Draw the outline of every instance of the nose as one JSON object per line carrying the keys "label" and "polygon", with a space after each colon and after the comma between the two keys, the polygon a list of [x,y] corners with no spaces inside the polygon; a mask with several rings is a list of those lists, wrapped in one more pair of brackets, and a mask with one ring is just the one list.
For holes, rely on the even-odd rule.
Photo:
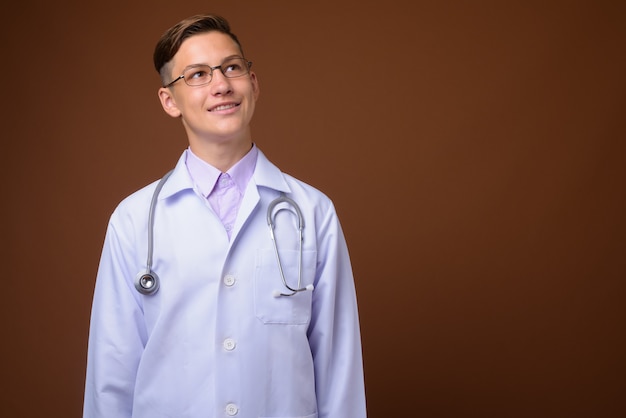
{"label": "nose", "polygon": [[211,88],[212,94],[217,95],[224,95],[228,94],[232,92],[231,80],[222,73],[221,68],[214,68],[212,74],[212,79],[210,84]]}

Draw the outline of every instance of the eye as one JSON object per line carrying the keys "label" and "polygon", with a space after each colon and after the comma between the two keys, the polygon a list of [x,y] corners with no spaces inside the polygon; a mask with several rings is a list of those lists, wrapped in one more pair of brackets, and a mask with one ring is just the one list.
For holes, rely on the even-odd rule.
{"label": "eye", "polygon": [[212,68],[206,65],[195,65],[189,67],[184,71],[183,76],[185,83],[191,86],[199,86],[207,84],[211,81],[212,75]]}
{"label": "eye", "polygon": [[199,79],[206,78],[209,76],[209,72],[205,69],[197,69],[199,68],[190,70],[186,76],[186,78],[191,79]]}
{"label": "eye", "polygon": [[241,63],[239,62],[230,62],[225,65],[224,70],[225,72],[232,73],[239,73],[241,72],[243,68]]}

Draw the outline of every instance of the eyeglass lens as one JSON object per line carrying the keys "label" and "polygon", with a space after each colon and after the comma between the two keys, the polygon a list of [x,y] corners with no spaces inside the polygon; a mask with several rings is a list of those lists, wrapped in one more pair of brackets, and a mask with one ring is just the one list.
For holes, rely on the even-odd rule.
{"label": "eyeglass lens", "polygon": [[227,59],[219,66],[215,67],[211,67],[207,65],[199,65],[191,67],[185,70],[183,74],[183,78],[186,84],[190,86],[197,86],[207,84],[211,81],[213,72],[214,71],[219,69],[225,77],[230,78],[240,77],[246,75],[249,70],[249,62],[242,58],[235,57]]}

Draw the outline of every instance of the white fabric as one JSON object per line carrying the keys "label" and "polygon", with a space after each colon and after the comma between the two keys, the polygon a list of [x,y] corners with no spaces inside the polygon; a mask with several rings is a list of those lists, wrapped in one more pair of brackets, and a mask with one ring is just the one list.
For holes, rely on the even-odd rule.
{"label": "white fabric", "polygon": [[[134,289],[134,277],[145,268],[147,253],[147,217],[156,182],[126,198],[113,213],[107,231],[95,289],[90,328],[84,418],[142,418],[255,417],[361,418],[366,416],[359,323],[353,277],[345,240],[332,202],[319,191],[283,173],[259,152],[255,172],[246,190],[230,241],[222,224],[203,197],[194,190],[182,157],[161,192],[155,216],[153,269],[160,278],[160,290],[153,296],[143,296]],[[284,291],[266,220],[267,206],[283,191],[299,204],[305,219],[302,287],[312,283],[315,289],[289,297],[274,298],[274,290]],[[287,281],[296,286],[298,246],[294,215],[281,209],[276,216],[276,234]]]}

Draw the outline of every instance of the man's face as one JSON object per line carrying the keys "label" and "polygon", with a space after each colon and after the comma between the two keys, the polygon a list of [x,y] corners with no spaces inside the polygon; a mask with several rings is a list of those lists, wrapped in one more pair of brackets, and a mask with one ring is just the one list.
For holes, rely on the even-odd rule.
{"label": "man's face", "polygon": [[[258,82],[254,73],[236,78],[226,78],[220,70],[215,69],[210,83],[202,86],[188,86],[184,80],[179,80],[170,87],[159,89],[159,96],[164,110],[171,116],[181,118],[191,144],[236,142],[242,143],[251,141],[249,124],[251,120],[259,93]],[[170,63],[172,79],[176,78],[191,66],[200,65],[218,66],[227,58],[242,55],[238,46],[228,35],[215,31],[192,36],[186,39]]]}

